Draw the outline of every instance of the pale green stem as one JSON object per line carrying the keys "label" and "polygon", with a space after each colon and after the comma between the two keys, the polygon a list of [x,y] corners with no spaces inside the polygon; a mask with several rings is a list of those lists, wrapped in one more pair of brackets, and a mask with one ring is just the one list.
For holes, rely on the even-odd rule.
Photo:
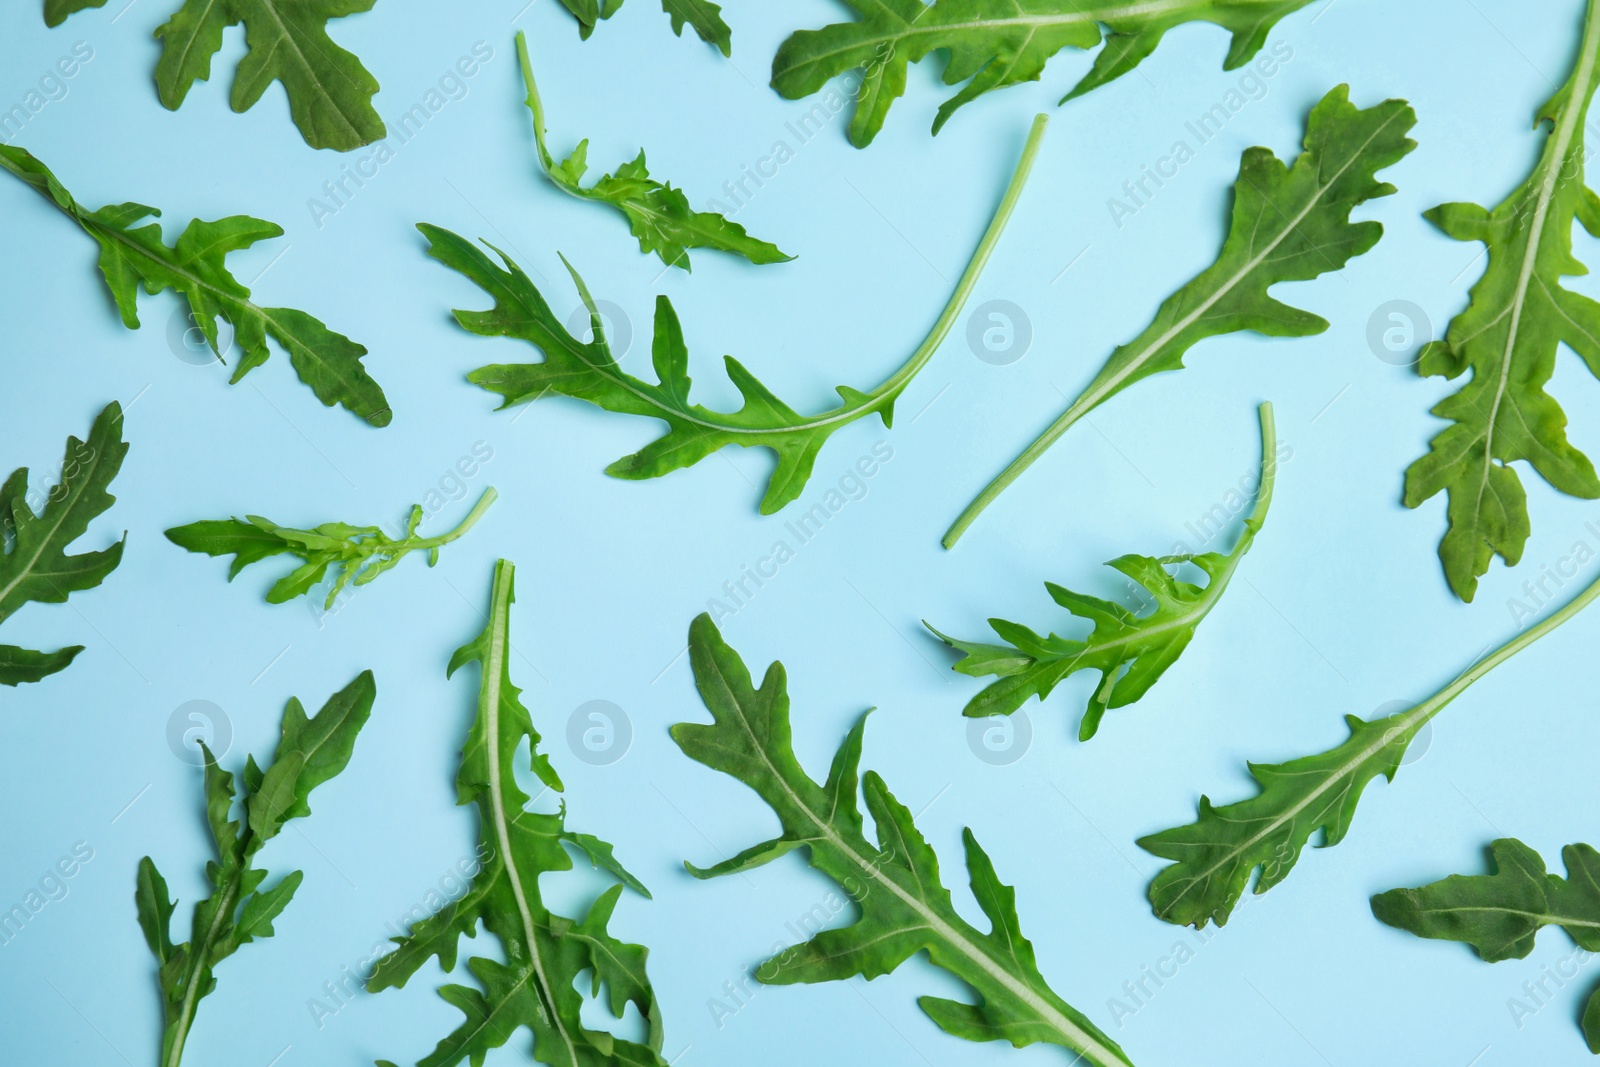
{"label": "pale green stem", "polygon": [[457,527],[447,533],[434,537],[413,541],[403,542],[407,548],[420,550],[435,548],[453,542],[468,533],[489,508],[498,498],[497,490],[491,486],[482,495],[468,514]]}

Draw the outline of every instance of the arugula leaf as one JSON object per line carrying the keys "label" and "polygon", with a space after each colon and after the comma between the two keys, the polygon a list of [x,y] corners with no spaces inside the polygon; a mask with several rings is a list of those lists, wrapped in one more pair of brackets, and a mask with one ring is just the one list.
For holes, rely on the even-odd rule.
{"label": "arugula leaf", "polygon": [[[565,830],[565,806],[556,816],[527,811],[530,799],[515,783],[517,749],[526,739],[532,770],[548,789],[560,791],[563,783],[538,747],[540,738],[509,674],[509,611],[514,598],[514,565],[502,559],[495,568],[488,624],[480,635],[453,654],[449,674],[471,661],[480,663],[481,677],[476,716],[464,749],[457,783],[459,802],[478,804],[482,866],[464,895],[394,939],[397,949],[380,959],[366,987],[370,993],[401,986],[434,956],[445,971],[454,971],[459,938],[475,936],[479,920],[502,943],[507,964],[479,956],[468,963],[483,989],[460,985],[441,986],[440,995],[463,1012],[466,1020],[417,1066],[446,1067],[468,1060],[479,1067],[490,1050],[504,1045],[520,1026],[534,1033],[533,1058],[556,1067],[663,1067],[660,1011],[646,973],[647,949],[617,940],[605,929],[625,884],[648,897],[644,887],[615,862],[610,844]],[[554,914],[543,904],[539,876],[574,868],[564,844],[572,844],[621,881],[601,894],[580,923]],[[648,1024],[646,1045],[585,1028],[579,1017],[583,999],[573,984],[585,970],[592,973],[591,997],[608,990],[607,1008],[619,1019],[631,1002]]]}
{"label": "arugula leaf", "polygon": [[[680,37],[685,23],[692,26],[702,40],[716,46],[724,56],[731,56],[731,30],[722,18],[720,5],[707,0],[662,0],[662,8],[671,18],[673,32]],[[622,6],[623,0],[561,0],[562,5],[578,20],[580,37],[585,40],[591,35],[599,21],[610,18]]]}
{"label": "arugula leaf", "polygon": [[[1383,923],[1423,937],[1467,943],[1487,962],[1526,958],[1532,951],[1537,933],[1546,926],[1560,926],[1583,950],[1600,952],[1600,853],[1587,844],[1571,844],[1561,850],[1568,874],[1566,879],[1548,873],[1539,854],[1518,840],[1503,837],[1490,844],[1496,874],[1476,876],[1455,875],[1415,889],[1396,889],[1371,897],[1372,914]],[[1589,1050],[1600,1054],[1600,994],[1597,990],[1590,998],[1580,1020]]]}
{"label": "arugula leaf", "polygon": [[852,144],[865,148],[881,129],[889,109],[906,88],[907,66],[938,50],[949,53],[942,77],[945,85],[967,84],[940,107],[931,131],[936,135],[957,109],[992,90],[1039,80],[1047,61],[1064,48],[1089,49],[1105,42],[1091,70],[1060,103],[1084,94],[1132,70],[1155,49],[1168,29],[1196,21],[1215,23],[1233,34],[1224,70],[1240,68],[1260,50],[1275,23],[1311,0],[1171,0],[1158,4],[1126,0],[849,0],[860,20],[795,33],[782,44],[773,62],[771,86],[786,99],[799,99],[821,90],[829,79],[857,68],[865,72],[849,134]]}
{"label": "arugula leaf", "polygon": [[1600,303],[1563,287],[1562,278],[1588,273],[1571,249],[1574,220],[1600,237],[1600,201],[1586,183],[1584,124],[1600,75],[1600,22],[1591,3],[1577,65],[1562,88],[1537,112],[1536,125],[1550,122],[1552,131],[1529,177],[1491,212],[1467,202],[1440,205],[1424,215],[1453,239],[1483,242],[1489,263],[1472,290],[1468,307],[1451,321],[1445,340],[1425,345],[1416,368],[1421,375],[1455,379],[1471,371],[1463,387],[1435,405],[1430,413],[1452,424],[1432,439],[1430,451],[1407,468],[1403,503],[1413,509],[1442,492],[1448,495],[1448,527],[1438,551],[1450,586],[1463,601],[1472,601],[1478,581],[1497,554],[1509,565],[1518,564],[1531,529],[1524,488],[1511,462],[1525,461],[1559,492],[1586,499],[1600,498],[1600,481],[1590,460],[1567,440],[1565,412],[1546,391],[1561,342],[1567,343],[1600,377]]}
{"label": "arugula leaf", "polygon": [[541,168],[553,184],[573,197],[610,205],[628,218],[633,235],[638,239],[642,253],[655,253],[664,264],[690,271],[688,248],[710,248],[737,254],[756,264],[784,263],[794,258],[772,244],[749,236],[742,226],[715,212],[693,212],[684,192],[649,177],[643,149],[634,161],[623,165],[614,172],[603,176],[586,189],[580,183],[587,169],[587,139],[581,141],[568,158],[557,165],[547,147],[545,115],[535,81],[524,32],[517,31],[516,44],[527,93],[526,104],[532,114],[535,141]]}
{"label": "arugula leaf", "polygon": [[[195,81],[209,79],[212,59],[222,46],[224,30],[243,23],[247,48],[235,75],[230,104],[237,114],[252,108],[274,81],[281,82],[287,94],[292,118],[309,146],[347,151],[383,138],[387,130],[371,101],[380,86],[356,56],[338,46],[326,33],[329,19],[367,11],[377,0],[186,0],[153,35],[164,43],[154,76],[160,100],[168,110],[178,110]],[[76,11],[103,6],[105,0],[45,0],[45,22],[54,28]]]}
{"label": "arugula leaf", "polygon": [[895,402],[938,348],[962,310],[1021,193],[1038,150],[1047,120],[1037,117],[1012,180],[984,236],[930,334],[899,370],[868,394],[840,385],[841,406],[819,415],[802,416],[774,395],[732,356],[725,357],[726,371],[744,399],[739,411],[718,413],[689,401],[688,355],[677,316],[666,296],[657,297],[652,359],[657,385],[623,372],[611,353],[597,307],[580,275],[566,264],[589,313],[593,340],[586,343],[574,337],[521,268],[495,246],[483,243],[500,257],[503,267],[461,236],[425,223],[417,227],[430,241],[429,255],[472,280],[496,299],[490,311],[455,310],[456,319],[469,333],[519,338],[537,347],[545,357],[540,363],[484,366],[470,373],[467,380],[503,397],[502,409],[553,393],[585,400],[608,411],[656,418],[668,424],[667,433],[638,452],[610,464],[607,475],[638,481],[690,466],[728,444],[772,449],[778,462],[761,503],[761,514],[772,514],[799,497],[822,447],[834,430],[873,413],[891,426]]}
{"label": "arugula leaf", "polygon": [[465,519],[453,531],[424,539],[415,535],[424,515],[421,505],[413,505],[402,537],[392,539],[381,527],[328,523],[306,530],[283,527],[259,516],[201,521],[166,530],[167,539],[184,549],[213,556],[234,555],[228,576],[230,583],[246,566],[275,555],[288,554],[303,561],[301,566],[278,580],[266,594],[267,603],[281,604],[307,593],[325,579],[331,567],[337,577],[326,598],[325,607],[330,609],[347,585],[365,586],[413,551],[427,551],[430,567],[437,563],[439,548],[467,534],[498,497],[496,489],[487,489]]}
{"label": "arugula leaf", "polygon": [[392,415],[381,387],[369,376],[361,361],[367,350],[298,309],[262,308],[249,300],[250,290],[236,280],[224,265],[227,254],[284,233],[276,224],[240,215],[213,221],[191,220],[174,246],[165,245],[159,223],[133,224],[161,215],[158,209],[135,203],[108,205],[92,213],[78,203],[43,163],[21,148],[0,145],[0,166],[20,178],[80,225],[100,246],[99,266],[126,328],[139,328],[136,300],[140,283],[152,295],[169,288],[182,295],[212,351],[223,361],[216,324],[219,317],[232,325],[241,357],[230,380],[234,383],[269,358],[268,335],[284,347],[300,380],[310,387],[325,406],[340,405],[375,427],[388,426]]}
{"label": "arugula leaf", "polygon": [[1599,579],[1564,606],[1477,661],[1431,697],[1411,708],[1372,722],[1346,715],[1350,738],[1330,751],[1280,764],[1249,764],[1249,771],[1262,788],[1256,796],[1218,808],[1202,795],[1197,822],[1141,838],[1137,844],[1158,857],[1175,861],[1158,874],[1147,890],[1156,915],[1169,922],[1203,928],[1209,920],[1224,925],[1257,868],[1262,870],[1253,892],[1262,894],[1288,877],[1313,833],[1322,830],[1322,848],[1336,845],[1347,835],[1364,787],[1381,775],[1392,782],[1410,742],[1425,724],[1481,677],[1569,619],[1600,596]]}
{"label": "arugula leaf", "polygon": [[878,840],[876,847],[866,839],[856,796],[866,714],[857,721],[836,754],[825,783],[815,782],[801,766],[792,750],[785,670],[775,661],[757,690],[741,657],[725,643],[709,615],[701,614],[690,625],[689,650],[697,687],[715,722],[710,725],[681,723],[670,728],[673,739],[688,757],[748,784],[777,814],[784,832],[706,870],[685,864],[700,879],[748,870],[803,846],[812,866],[835,880],[857,905],[861,915],[853,925],[828,930],[763,962],[755,976],[766,985],[878,977],[925,949],[932,963],[966,983],[979,995],[977,1004],[923,996],[919,1006],[945,1031],[971,1041],[1006,1040],[1018,1047],[1045,1041],[1071,1050],[1095,1067],[1126,1067],[1131,1062],[1114,1041],[1052,991],[1038,970],[1032,947],[1021,933],[1013,889],[1002,883],[969,828],[962,833],[972,892],[992,927],[983,934],[960,917],[940,880],[937,857],[914,824],[912,816],[874,771],[861,782]]}
{"label": "arugula leaf", "polygon": [[[126,538],[102,550],[68,556],[66,549],[85,533],[91,521],[115,503],[107,488],[119,471],[128,446],[121,439],[122,408],[115,401],[104,408],[93,422],[87,443],[69,435],[58,483],[47,492],[43,509],[36,516],[27,500],[29,469],[17,468],[0,486],[0,624],[28,603],[65,603],[71,593],[97,587],[120,563]],[[52,652],[35,651],[0,643],[0,685],[11,686],[38,681],[67,667],[84,647],[75,645]]]}
{"label": "arugula leaf", "polygon": [[1069,408],[969,504],[943,537],[944,547],[951,548],[982,511],[1078,420],[1127,387],[1155,373],[1181,369],[1186,351],[1205,339],[1247,330],[1274,337],[1303,337],[1322,333],[1329,325],[1322,317],[1279,302],[1268,294],[1270,287],[1281,282],[1307,281],[1339,268],[1376,245],[1384,230],[1377,221],[1352,222],[1349,215],[1357,206],[1395,192],[1393,185],[1375,180],[1375,173],[1397,163],[1416,146],[1406,135],[1417,119],[1408,103],[1394,99],[1364,110],[1350,104],[1346,84],[1330,90],[1309,115],[1302,154],[1288,167],[1262,146],[1245,151],[1235,185],[1231,225],[1217,260],[1163,302],[1154,320],[1137,338],[1119,347]]}
{"label": "arugula leaf", "polygon": [[[178,1067],[200,1001],[215,989],[214,966],[252,940],[273,936],[273,922],[288,904],[303,878],[296,870],[264,888],[268,871],[254,866],[256,854],[291,819],[310,815],[309,796],[314,788],[338,775],[348,765],[356,737],[369,716],[377,692],[372,672],[364,671],[309,719],[297,698],[287,702],[274,759],[264,769],[250,756],[243,772],[241,790],[205,747],[204,795],[207,820],[219,858],[206,864],[206,876],[213,893],[193,908],[191,941],[174,945],[169,931],[174,908],[165,881],[148,855],[139,862],[135,899],[139,924],[156,962],[165,1018],[160,1067]],[[236,807],[245,818],[233,819]]]}
{"label": "arugula leaf", "polygon": [[[1093,622],[1091,632],[1082,638],[1042,637],[1020,624],[993,618],[988,621],[1005,645],[959,641],[923,624],[947,643],[966,654],[952,669],[969,676],[998,678],[969,701],[962,714],[975,718],[1014,713],[1030,698],[1046,699],[1057,684],[1081,669],[1099,669],[1102,682],[1091,696],[1080,727],[1079,740],[1093,738],[1107,709],[1129,705],[1140,699],[1181,655],[1202,622],[1222,596],[1265,521],[1273,492],[1277,448],[1271,404],[1261,406],[1262,464],[1256,505],[1232,551],[1164,556],[1123,555],[1107,564],[1141,585],[1153,599],[1153,609],[1141,616],[1117,604],[1045,582],[1052,599],[1076,618]],[[1207,576],[1205,587],[1177,579],[1166,568],[1191,563]]]}

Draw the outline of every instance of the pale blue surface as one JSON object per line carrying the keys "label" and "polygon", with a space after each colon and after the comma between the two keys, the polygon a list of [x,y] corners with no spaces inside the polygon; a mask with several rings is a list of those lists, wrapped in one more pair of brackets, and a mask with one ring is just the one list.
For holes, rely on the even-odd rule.
{"label": "pale blue surface", "polygon": [[[738,218],[800,259],[767,268],[700,251],[691,277],[638,254],[618,217],[564,197],[537,177],[510,34],[525,0],[440,4],[389,0],[333,29],[383,83],[377,106],[392,123],[480,40],[495,57],[346,207],[317,227],[306,202],[355,158],[306,148],[276,87],[245,116],[225,106],[240,34],[179,113],[162,110],[148,81],[169,0],[89,11],[48,32],[30,0],[5,11],[0,106],[8,107],[80,39],[95,57],[19,136],[88,205],[134,199],[164,207],[169,224],[241,212],[281,222],[288,235],[231,260],[239,274],[265,303],[303,308],[367,345],[396,417],[382,432],[318,405],[279,354],[236,387],[168,350],[171,296],[142,300],[143,331],[123,330],[93,269],[93,243],[21,184],[3,179],[6,377],[0,393],[0,466],[47,472],[108,399],[123,401],[131,449],[110,511],[81,546],[129,533],[122,569],[66,606],[27,608],[4,628],[7,641],[88,648],[65,675],[0,695],[0,905],[8,908],[80,840],[95,856],[0,954],[0,1060],[53,1067],[155,1062],[159,1001],[130,900],[137,858],[154,855],[189,915],[206,853],[196,774],[167,749],[167,719],[186,700],[216,701],[236,731],[229,764],[268,747],[289,694],[317,703],[364,667],[376,670],[380,700],[349,769],[262,859],[307,877],[275,936],[224,963],[188,1046],[193,1067],[414,1062],[457,1022],[425,970],[406,991],[359,997],[318,1026],[308,1005],[473,848],[473,815],[452,807],[456,753],[471,712],[473,676],[443,677],[448,653],[477,630],[495,557],[519,564],[515,673],[567,786],[572,825],[608,838],[656,896],[624,899],[614,929],[649,946],[671,1056],[686,1064],[1065,1064],[1060,1050],[967,1044],[938,1032],[913,1003],[919,993],[961,994],[921,960],[875,982],[765,990],[719,1027],[709,1005],[832,888],[795,858],[707,885],[681,872],[762,839],[774,822],[750,792],[678,754],[665,726],[705,716],[680,653],[688,620],[782,533],[754,510],[767,458],[729,452],[657,482],[621,483],[600,472],[658,428],[561,399],[501,414],[465,371],[533,352],[459,331],[447,310],[485,305],[479,291],[423,256],[416,220],[491,239],[521,260],[560,308],[577,304],[556,250],[633,318],[628,369],[646,374],[651,297],[669,292],[683,317],[701,401],[731,401],[718,356],[731,351],[802,411],[827,405],[835,383],[875,384],[919,341],[982,230],[1036,108],[1053,118],[1033,181],[973,300],[1014,300],[1032,317],[1033,350],[1007,368],[974,359],[960,327],[905,397],[893,432],[863,421],[835,435],[803,499],[809,503],[882,439],[894,460],[723,629],[757,672],[780,656],[791,674],[797,749],[817,775],[858,712],[876,704],[864,758],[920,817],[967,915],[958,832],[970,824],[1010,883],[1048,979],[1147,1066],[1588,1063],[1574,1019],[1595,978],[1592,968],[1519,1029],[1506,1001],[1573,951],[1564,934],[1547,931],[1529,960],[1486,966],[1460,946],[1420,942],[1371,919],[1369,893],[1481,867],[1481,846],[1505,832],[1555,858],[1561,843],[1596,839],[1595,657],[1600,615],[1590,614],[1481,683],[1441,718],[1426,756],[1368,794],[1351,837],[1257,900],[1120,1027],[1106,1001],[1190,935],[1153,919],[1142,893],[1157,865],[1132,840],[1190,819],[1202,789],[1222,802],[1248,793],[1243,762],[1306,755],[1342,739],[1341,716],[1427,693],[1515,627],[1506,600],[1583,538],[1600,507],[1560,497],[1524,470],[1536,529],[1520,569],[1493,568],[1470,609],[1452,600],[1434,558],[1444,499],[1410,513],[1399,506],[1400,474],[1439,426],[1426,410],[1447,388],[1375,359],[1364,338],[1371,311],[1391,298],[1419,302],[1439,329],[1463,304],[1477,248],[1440,237],[1419,212],[1446,199],[1494,204],[1522,178],[1539,145],[1529,117],[1565,73],[1578,33],[1578,0],[1317,3],[1273,32],[1295,58],[1120,232],[1104,203],[1241,77],[1220,70],[1225,36],[1211,26],[1177,29],[1139,71],[1059,111],[1052,105],[1090,58],[1061,55],[1041,83],[990,95],[927,137],[940,89],[925,62],[875,145],[857,152],[834,125],[802,147],[784,125],[808,109],[765,88],[768,60],[788,30],[842,17],[832,2],[730,3],[734,60],[672,35],[656,3],[635,0],[586,44],[551,0],[523,12],[558,150],[591,136],[590,161],[606,170],[645,145],[655,170],[704,202],[783,139],[799,151]],[[1385,175],[1401,192],[1360,212],[1387,225],[1386,240],[1343,272],[1277,293],[1333,321],[1317,339],[1208,341],[1185,372],[1148,381],[1091,416],[945,554],[936,538],[965,502],[1217,246],[1239,151],[1258,142],[1292,155],[1309,105],[1342,80],[1364,106],[1394,94],[1416,104],[1418,151]],[[1041,581],[1119,596],[1103,558],[1164,550],[1256,464],[1255,403],[1264,398],[1292,447],[1269,524],[1231,591],[1181,661],[1139,706],[1112,714],[1091,746],[1074,741],[1088,675],[1030,709],[1033,749],[1011,768],[977,761],[958,710],[975,689],[917,622],[976,637],[990,614],[1046,626],[1058,620]],[[504,499],[432,572],[412,559],[329,617],[260,601],[274,564],[225,585],[224,566],[166,543],[165,527],[249,510],[288,523],[394,521],[479,440],[495,453],[468,493],[494,483]],[[632,717],[633,749],[610,767],[580,763],[563,741],[570,711],[590,699],[614,700]],[[1580,448],[1600,454],[1598,387],[1568,353],[1554,382]],[[545,884],[570,913],[594,882],[571,876]],[[524,1063],[526,1033],[490,1063]]]}

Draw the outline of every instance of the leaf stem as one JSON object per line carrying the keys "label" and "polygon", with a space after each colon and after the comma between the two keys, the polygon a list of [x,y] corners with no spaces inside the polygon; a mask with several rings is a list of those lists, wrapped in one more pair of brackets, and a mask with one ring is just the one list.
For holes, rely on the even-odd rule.
{"label": "leaf stem", "polygon": [[457,540],[471,530],[498,498],[498,491],[492,486],[486,489],[469,513],[455,528],[445,534],[409,542],[406,546],[412,549],[423,550],[439,547]]}
{"label": "leaf stem", "polygon": [[581,199],[589,199],[582,188],[571,185],[556,175],[554,161],[546,146],[546,126],[544,110],[537,88],[524,31],[518,30],[515,37],[520,67],[527,90],[526,105],[532,113],[534,135],[541,166],[548,178],[561,189]]}

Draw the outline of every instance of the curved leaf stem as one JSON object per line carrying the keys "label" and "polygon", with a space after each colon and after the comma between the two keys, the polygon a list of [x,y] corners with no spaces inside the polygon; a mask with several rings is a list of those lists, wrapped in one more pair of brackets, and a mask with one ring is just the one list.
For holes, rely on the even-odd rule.
{"label": "curved leaf stem", "polygon": [[455,528],[444,534],[432,537],[401,543],[411,549],[422,550],[433,549],[457,540],[471,530],[498,498],[498,491],[492,486],[486,489],[469,513]]}

